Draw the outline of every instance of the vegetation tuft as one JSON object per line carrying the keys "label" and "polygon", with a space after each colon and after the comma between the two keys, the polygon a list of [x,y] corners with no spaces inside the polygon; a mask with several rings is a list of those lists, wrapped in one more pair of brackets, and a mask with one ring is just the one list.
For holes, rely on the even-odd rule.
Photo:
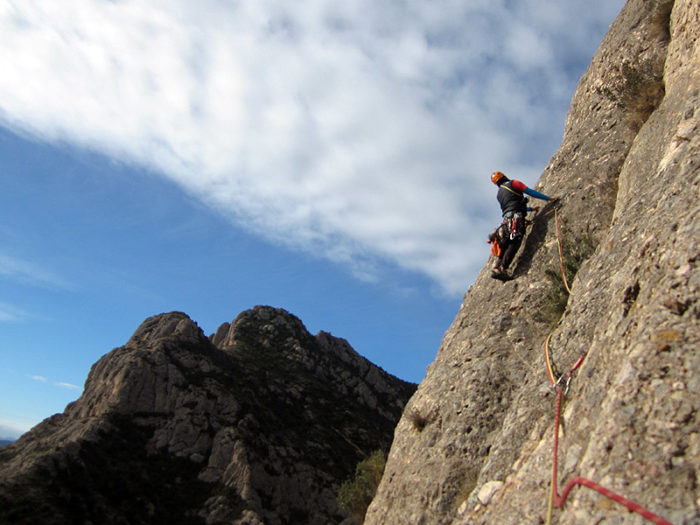
{"label": "vegetation tuft", "polygon": [[351,517],[354,522],[359,524],[363,522],[366,511],[374,496],[383,474],[386,462],[386,456],[383,451],[377,450],[366,459],[357,464],[355,475],[352,479],[345,481],[340,487],[337,498],[338,506],[343,513]]}
{"label": "vegetation tuft", "polygon": [[[585,233],[579,238],[574,237],[571,231],[564,227],[562,231],[562,254],[564,273],[567,283],[571,284],[577,272],[585,260],[589,258],[595,249],[595,244],[589,232]],[[565,310],[570,296],[562,279],[561,264],[558,257],[555,269],[549,268],[545,269],[545,275],[550,283],[545,295],[545,305],[541,313],[539,320],[551,325],[555,325]],[[567,239],[573,240],[567,243]]]}
{"label": "vegetation tuft", "polygon": [[422,432],[427,425],[431,421],[429,421],[428,417],[424,416],[416,409],[412,409],[408,415],[409,420],[413,426],[418,432]]}

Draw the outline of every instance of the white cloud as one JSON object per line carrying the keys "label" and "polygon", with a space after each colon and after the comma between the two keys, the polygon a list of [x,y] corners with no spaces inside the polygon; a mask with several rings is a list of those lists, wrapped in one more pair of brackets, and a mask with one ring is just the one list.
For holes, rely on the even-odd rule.
{"label": "white cloud", "polygon": [[236,3],[174,1],[170,2],[69,0],[60,3],[25,0],[0,4],[0,124],[50,140],[67,141],[158,170],[244,226],[271,239],[346,262],[363,274],[384,259],[429,275],[451,293],[460,293],[487,256],[483,238],[498,216],[487,174],[498,167],[532,183],[558,144],[572,89],[623,1],[581,0],[555,4],[541,0],[458,2],[454,0],[412,2],[408,4],[361,1],[346,3],[315,0],[292,4],[276,0]]}
{"label": "white cloud", "polygon": [[81,387],[70,383],[64,382],[55,382],[54,385],[59,387],[62,388],[70,390],[79,390],[82,388]]}
{"label": "white cloud", "polygon": [[[79,390],[83,388],[72,383],[57,381],[52,382],[53,386],[71,390]],[[29,377],[34,381],[43,383],[47,383],[50,381],[47,377],[39,375],[33,375]]]}
{"label": "white cloud", "polygon": [[12,305],[6,303],[0,302],[0,322],[13,323],[22,322],[29,318],[29,314],[23,310]]}
{"label": "white cloud", "polygon": [[[53,288],[70,288],[69,283],[45,268],[30,261],[7,255],[0,253],[0,278],[4,278],[25,284],[35,286]],[[17,310],[19,316],[25,315]],[[4,309],[0,303],[0,312]],[[2,319],[2,313],[0,313],[0,319]]]}

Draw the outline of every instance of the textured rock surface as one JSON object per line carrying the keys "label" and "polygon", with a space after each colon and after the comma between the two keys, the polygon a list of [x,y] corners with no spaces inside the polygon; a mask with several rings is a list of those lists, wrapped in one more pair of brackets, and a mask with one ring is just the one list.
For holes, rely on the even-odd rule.
{"label": "textured rock surface", "polygon": [[[607,34],[574,96],[560,150],[552,158],[537,186],[546,193],[565,196],[557,211],[563,223],[564,243],[595,248],[577,273],[564,315],[552,319],[547,292],[553,285],[545,270],[559,269],[554,214],[540,216],[527,237],[515,269],[515,280],[503,284],[490,279],[486,267],[468,293],[435,359],[400,420],[382,481],[365,523],[544,524],[550,484],[555,398],[546,375],[542,343],[550,333],[553,359],[564,372],[585,354],[564,404],[559,466],[560,487],[574,476],[588,477],[678,524],[700,524],[700,304],[700,216],[700,4],[695,0],[629,1]],[[563,510],[553,511],[558,524],[641,524],[644,520],[587,488],[574,488]]]}
{"label": "textured rock surface", "polygon": [[14,444],[0,449],[0,523],[189,523],[225,524],[330,523],[342,521],[334,500],[340,483],[353,474],[357,463],[376,449],[389,447],[396,422],[415,386],[390,376],[354,352],[347,342],[322,332],[312,337],[299,319],[278,308],[255,307],[222,326],[209,338],[183,313],[162,314],[145,320],[125,346],[111,351],[93,366],[80,399],[68,406],[64,413],[47,419]]}

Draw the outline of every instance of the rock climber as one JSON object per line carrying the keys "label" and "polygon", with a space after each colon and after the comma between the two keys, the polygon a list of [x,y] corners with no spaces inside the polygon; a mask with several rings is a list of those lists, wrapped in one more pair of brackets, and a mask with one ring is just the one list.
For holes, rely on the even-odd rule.
{"label": "rock climber", "polygon": [[497,197],[502,211],[503,223],[493,232],[489,236],[489,243],[498,243],[498,250],[492,253],[496,254],[498,258],[492,272],[492,277],[499,279],[508,279],[507,269],[519,249],[525,233],[525,217],[528,211],[538,209],[528,207],[525,194],[535,198],[551,202],[557,201],[560,197],[550,197],[527,187],[523,182],[516,180],[511,180],[499,171],[494,171],[491,177],[492,182],[499,187]]}

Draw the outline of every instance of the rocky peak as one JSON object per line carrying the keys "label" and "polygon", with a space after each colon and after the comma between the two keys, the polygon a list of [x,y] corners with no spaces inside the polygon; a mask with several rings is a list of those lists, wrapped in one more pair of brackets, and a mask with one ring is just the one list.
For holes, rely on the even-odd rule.
{"label": "rocky peak", "polygon": [[282,309],[265,306],[257,306],[238,315],[233,322],[222,324],[210,339],[214,345],[229,352],[245,355],[252,345],[259,357],[275,361],[286,361],[288,366],[295,366],[324,380],[345,395],[353,396],[360,402],[380,412],[395,410],[398,406],[396,400],[404,397],[397,391],[393,377],[357,353],[347,341],[322,331],[315,336],[310,335],[301,320]]}
{"label": "rocky peak", "polygon": [[185,313],[179,312],[172,312],[153,316],[145,320],[134,333],[126,344],[128,348],[152,347],[165,340],[172,338],[180,340],[188,340],[194,342],[202,342],[206,338],[201,330],[196,323],[189,318]]}
{"label": "rocky peak", "polygon": [[220,348],[227,348],[254,338],[258,340],[262,333],[266,348],[279,348],[275,343],[281,343],[283,347],[287,341],[298,341],[303,338],[310,337],[303,323],[295,316],[282,309],[265,306],[257,306],[240,314],[230,323],[223,323],[211,338],[214,345]]}

